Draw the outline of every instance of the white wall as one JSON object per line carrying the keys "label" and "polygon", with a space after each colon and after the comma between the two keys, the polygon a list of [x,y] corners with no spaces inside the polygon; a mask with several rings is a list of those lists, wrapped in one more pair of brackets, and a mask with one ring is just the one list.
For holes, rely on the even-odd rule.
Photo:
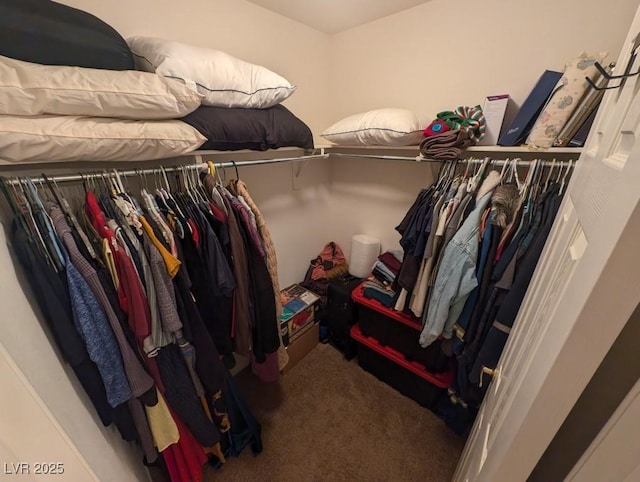
{"label": "white wall", "polygon": [[[617,0],[615,4],[593,0],[524,0],[509,2],[490,0],[484,2],[433,0],[419,6],[344,32],[331,37],[331,123],[345,116],[381,107],[398,107],[411,109],[428,122],[440,111],[453,109],[457,106],[482,104],[485,96],[509,93],[518,105],[524,100],[544,69],[562,70],[564,63],[583,52],[609,51],[609,61],[616,59],[638,4],[638,0]],[[348,253],[351,236],[361,231],[382,238],[384,249],[398,249],[398,235],[393,231],[417,194],[419,186],[426,186],[431,180],[429,167],[424,165],[404,165],[378,161],[332,160],[332,212],[336,213],[335,239]]]}
{"label": "white wall", "polygon": [[415,199],[420,189],[429,185],[437,172],[439,165],[431,163],[418,163],[385,161],[381,160],[340,158],[331,160],[332,168],[332,180],[330,196],[331,210],[333,214],[330,232],[333,238],[343,249],[348,260],[350,256],[351,237],[355,234],[368,234],[381,240],[382,250],[399,250],[399,235],[394,229],[402,219],[409,207]]}
{"label": "white wall", "polygon": [[609,51],[609,60],[615,60],[638,4],[638,0],[618,0],[612,3],[595,0],[524,0],[505,2],[500,0],[474,1],[433,0],[405,11],[338,34],[331,38],[331,94],[332,122],[346,115],[381,107],[405,107],[431,118],[440,111],[463,105],[483,104],[484,96],[509,93],[518,104],[522,102],[544,69],[562,69],[563,65],[582,51],[592,52]]}

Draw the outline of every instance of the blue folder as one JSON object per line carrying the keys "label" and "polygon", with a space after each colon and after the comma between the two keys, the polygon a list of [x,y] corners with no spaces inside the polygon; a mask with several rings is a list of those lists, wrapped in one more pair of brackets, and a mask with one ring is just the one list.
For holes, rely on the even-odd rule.
{"label": "blue folder", "polygon": [[562,76],[561,72],[546,70],[539,79],[532,91],[524,102],[508,129],[505,130],[498,140],[498,145],[505,146],[517,146],[524,143],[530,131],[547,101],[552,94],[555,88]]}

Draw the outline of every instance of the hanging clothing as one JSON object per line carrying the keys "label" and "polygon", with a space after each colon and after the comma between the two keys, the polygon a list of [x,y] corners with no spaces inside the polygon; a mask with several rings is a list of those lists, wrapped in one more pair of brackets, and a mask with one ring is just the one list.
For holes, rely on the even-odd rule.
{"label": "hanging clothing", "polygon": [[455,382],[449,389],[448,397],[444,397],[438,404],[437,411],[451,428],[458,433],[463,433],[476,415],[490,381],[483,368],[495,369],[518,313],[560,206],[562,197],[559,193],[559,186],[552,184],[541,189],[531,172],[524,188],[511,185],[500,186],[492,200],[492,208],[481,243],[477,272],[479,282],[474,295],[470,296],[464,310],[457,323],[453,350],[457,357],[457,372]]}
{"label": "hanging clothing", "polygon": [[13,246],[17,256],[24,269],[38,304],[50,329],[57,346],[63,357],[71,366],[94,406],[103,424],[108,427],[113,421],[111,407],[108,402],[104,385],[97,366],[89,357],[86,346],[74,324],[69,294],[64,273],[56,273],[30,240],[15,218],[12,224],[12,236]]}
{"label": "hanging clothing", "polygon": [[[151,306],[151,319],[150,336],[143,340],[143,347],[148,356],[155,356],[159,349],[172,343],[177,335],[182,329],[182,323],[177,312],[174,287],[164,259],[146,232],[142,235],[144,251],[149,261],[151,274],[150,287],[153,291],[153,296],[148,296]],[[147,289],[148,295],[151,289]]]}
{"label": "hanging clothing", "polygon": [[75,267],[65,255],[65,267],[74,323],[81,337],[85,343],[90,357],[96,364],[104,383],[110,405],[114,407],[124,403],[132,397],[132,393],[126,377],[120,353],[114,336],[108,325],[108,321],[98,302],[85,281]]}
{"label": "hanging clothing", "polygon": [[462,311],[467,298],[478,282],[475,275],[478,247],[478,230],[479,222],[485,207],[489,204],[493,190],[499,184],[500,176],[495,170],[488,174],[476,196],[478,200],[474,209],[445,249],[441,266],[438,271],[420,339],[421,346],[425,347],[429,345],[441,335],[445,338],[451,338],[454,325]]}
{"label": "hanging clothing", "polygon": [[154,443],[160,452],[162,452],[174,444],[178,443],[180,438],[178,428],[176,422],[171,414],[167,404],[163,395],[158,392],[156,394],[158,402],[151,406],[144,406],[147,416]]}
{"label": "hanging clothing", "polygon": [[59,207],[52,203],[47,206],[57,233],[65,245],[71,261],[82,276],[90,288],[108,320],[118,345],[122,357],[124,369],[126,373],[128,382],[134,396],[139,397],[152,388],[154,384],[152,379],[144,369],[133,351],[126,338],[119,321],[103,288],[96,272],[86,259],[80,253],[71,232],[71,228],[66,221],[64,215]]}
{"label": "hanging clothing", "polygon": [[[74,220],[61,192],[52,190],[58,203],[47,201],[48,217],[35,189],[22,202],[31,204],[38,219],[22,222],[16,207],[13,234],[18,258],[28,271],[35,295],[65,359],[69,361],[105,425],[115,423],[125,440],[138,441],[146,463],[165,468],[174,482],[200,479],[208,453],[223,463],[230,451],[237,455],[247,443],[257,452],[262,451],[260,428],[229,377],[212,337],[232,355],[232,341],[245,345],[254,365],[265,379],[279,376],[278,351],[280,346],[274,281],[268,265],[269,250],[262,237],[267,228],[249,196],[220,191],[221,206],[203,198],[201,191],[171,194],[158,189],[157,199],[146,197],[144,216],[132,194],[120,192],[115,184],[109,193],[85,191],[84,206]],[[236,338],[238,276],[244,277],[245,308],[244,340]]]}
{"label": "hanging clothing", "polygon": [[422,190],[400,224],[395,228],[401,235],[400,243],[405,253],[401,269],[397,279],[399,287],[410,293],[417,280],[429,232],[432,217],[434,213],[434,206],[437,201],[436,187],[435,183],[427,189]]}
{"label": "hanging clothing", "polygon": [[231,209],[230,201],[223,197],[224,204],[227,211],[229,232],[233,256],[234,273],[236,281],[236,288],[234,292],[234,317],[232,329],[232,335],[234,342],[234,347],[236,352],[244,356],[249,356],[252,349],[252,317],[249,302],[250,298],[249,263],[247,251],[242,233],[241,233],[235,213]]}
{"label": "hanging clothing", "polygon": [[[454,326],[453,330],[455,335],[453,345],[453,354],[459,354],[462,350],[467,330],[478,300],[480,290],[480,286],[478,285],[470,292],[460,316]],[[487,226],[482,236],[480,243],[480,248],[477,266],[476,267],[476,279],[483,279],[485,267],[489,258],[489,254],[492,244],[493,234],[491,213],[490,213]]]}
{"label": "hanging clothing", "polygon": [[[235,286],[235,280],[220,246],[214,242],[215,234],[209,225],[207,220],[198,219],[202,238],[198,247],[193,238],[188,236],[178,240],[180,256],[183,257],[190,290],[195,298],[196,305],[199,315],[215,345],[217,352],[233,360],[233,348],[231,339],[233,310],[232,305],[233,286]],[[217,252],[204,254],[210,250]]]}
{"label": "hanging clothing", "polygon": [[174,277],[180,266],[180,261],[170,252],[166,249],[164,245],[160,242],[150,224],[144,216],[139,218],[145,232],[162,257],[165,263],[167,272],[168,272],[169,276]]}
{"label": "hanging clothing", "polygon": [[225,399],[228,401],[229,415],[231,426],[229,437],[230,444],[229,455],[239,455],[248,444],[255,455],[262,452],[263,448],[261,437],[261,426],[250,411],[240,392],[236,382],[232,376],[228,372],[225,374],[224,393]]}
{"label": "hanging clothing", "polygon": [[160,349],[156,359],[158,366],[158,370],[164,386],[164,394],[169,404],[203,447],[211,447],[218,443],[220,439],[219,432],[212,422],[207,416],[197,394],[187,367],[179,349],[174,343]]}
{"label": "hanging clothing", "polygon": [[512,286],[496,314],[493,322],[489,327],[486,339],[482,340],[482,347],[478,349],[478,355],[469,375],[470,379],[479,384],[480,377],[483,367],[495,368],[524,298],[547,239],[560,206],[562,198],[556,194],[557,190],[554,190],[552,197],[548,198],[547,207],[542,225],[534,237],[526,253],[518,264],[518,268]]}
{"label": "hanging clothing", "polygon": [[[183,335],[194,347],[197,354],[195,362],[196,372],[208,395],[209,399],[220,391],[223,383],[225,369],[210,335],[203,322],[190,288],[190,282],[186,269],[180,268],[174,279],[174,283],[178,313],[183,323]],[[181,244],[177,243],[179,258],[184,259],[181,253]]]}
{"label": "hanging clothing", "polygon": [[276,318],[276,310],[271,279],[266,264],[255,237],[251,235],[251,229],[248,218],[242,215],[243,206],[238,202],[228,196],[229,207],[234,213],[247,248],[249,273],[249,291],[253,299],[252,328],[252,353],[258,363],[264,362],[267,354],[275,353],[280,345],[279,328]]}

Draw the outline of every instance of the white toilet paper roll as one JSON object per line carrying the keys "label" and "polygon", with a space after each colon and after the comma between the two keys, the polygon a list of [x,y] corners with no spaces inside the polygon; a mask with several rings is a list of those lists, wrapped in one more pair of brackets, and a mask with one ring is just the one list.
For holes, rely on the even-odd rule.
{"label": "white toilet paper roll", "polygon": [[380,252],[380,240],[371,236],[364,234],[357,234],[352,237],[350,257],[349,260],[349,273],[354,276],[361,278],[365,278],[369,276]]}

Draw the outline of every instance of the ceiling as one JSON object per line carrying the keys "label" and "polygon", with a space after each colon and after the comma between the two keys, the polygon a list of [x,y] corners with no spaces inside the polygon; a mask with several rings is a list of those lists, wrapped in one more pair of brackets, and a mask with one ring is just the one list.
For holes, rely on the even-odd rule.
{"label": "ceiling", "polygon": [[334,34],[407,9],[426,2],[428,0],[249,0],[250,2],[329,34]]}

